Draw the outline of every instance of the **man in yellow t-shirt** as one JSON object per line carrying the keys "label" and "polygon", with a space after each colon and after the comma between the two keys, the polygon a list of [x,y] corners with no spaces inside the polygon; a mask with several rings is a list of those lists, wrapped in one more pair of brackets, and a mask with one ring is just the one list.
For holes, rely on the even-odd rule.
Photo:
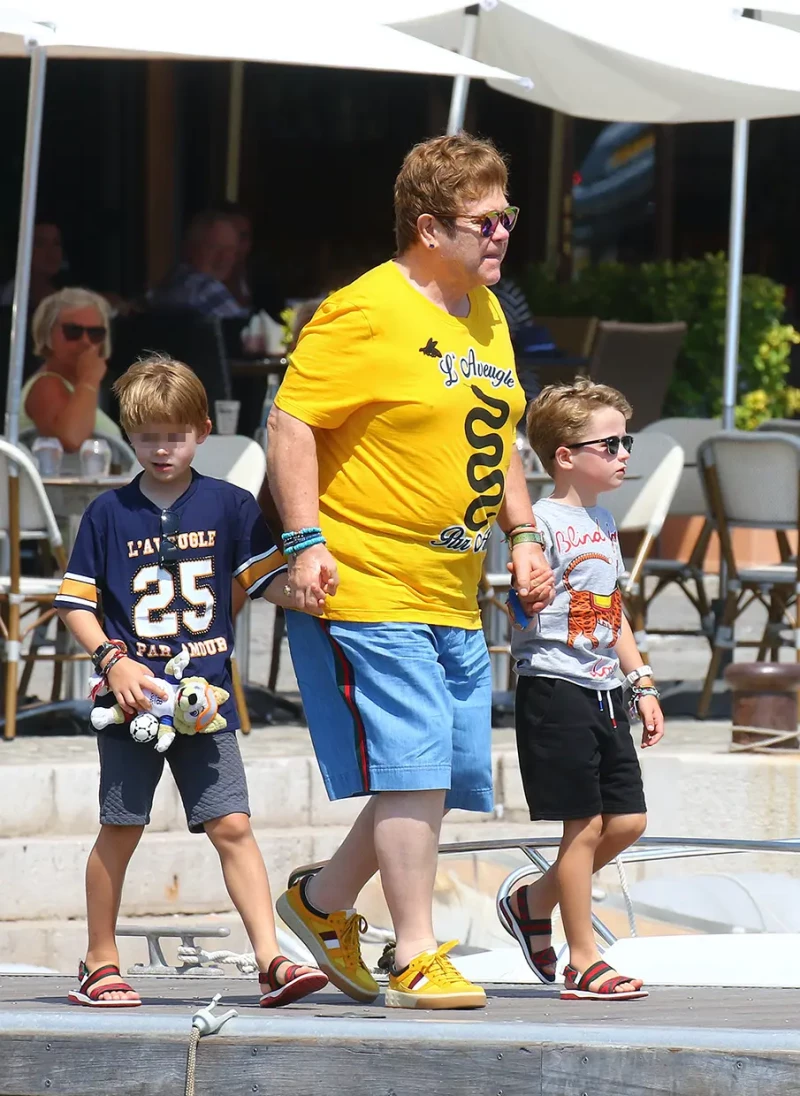
{"label": "man in yellow t-shirt", "polygon": [[460,976],[432,933],[432,891],[441,818],[449,807],[488,812],[493,806],[491,763],[491,673],[477,605],[477,590],[488,537],[495,522],[512,537],[513,578],[529,613],[549,602],[553,580],[542,554],[514,438],[525,407],[504,315],[488,287],[496,282],[518,210],[506,202],[506,166],[492,145],[463,134],[422,143],[408,154],[395,186],[397,256],[328,298],[301,335],[269,423],[269,481],[283,523],[290,591],[300,612],[286,614],[291,652],[319,764],[331,799],[371,796],[350,834],[328,866],[280,896],[277,911],[309,948],[334,983],[358,1000],[373,1000],[379,989],[358,956],[355,900],[378,867],[398,940],[385,1004],[398,1007],[481,1007],[486,994]]}

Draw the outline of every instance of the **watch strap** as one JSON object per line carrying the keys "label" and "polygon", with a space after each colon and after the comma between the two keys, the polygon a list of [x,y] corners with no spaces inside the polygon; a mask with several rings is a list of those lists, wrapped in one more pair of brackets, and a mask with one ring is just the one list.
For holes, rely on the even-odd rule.
{"label": "watch strap", "polygon": [[127,647],[125,643],[119,640],[112,640],[101,643],[90,656],[92,664],[96,672],[101,673],[101,664],[106,657],[113,652],[127,653]]}

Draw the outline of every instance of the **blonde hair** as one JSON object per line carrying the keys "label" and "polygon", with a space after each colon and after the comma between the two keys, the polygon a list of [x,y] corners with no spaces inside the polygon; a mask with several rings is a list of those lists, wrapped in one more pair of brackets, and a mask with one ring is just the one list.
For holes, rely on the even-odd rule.
{"label": "blonde hair", "polygon": [[[418,240],[417,219],[425,213],[453,217],[463,209],[464,204],[475,201],[492,189],[501,189],[505,194],[508,181],[506,162],[491,141],[476,138],[462,132],[455,135],[438,137],[416,144],[406,156],[395,183],[394,194],[395,232],[398,254],[402,254]],[[445,221],[445,230],[452,234],[456,229]]]}
{"label": "blonde hair", "polygon": [[632,414],[632,407],[622,393],[612,387],[595,383],[582,376],[570,384],[557,384],[546,386],[529,406],[526,422],[528,440],[548,473],[552,475],[555,466],[554,459],[558,447],[581,440],[580,435],[584,432],[592,413],[597,410],[611,408],[618,411],[628,420]]}
{"label": "blonde hair", "polygon": [[49,339],[62,311],[90,307],[95,308],[100,315],[107,332],[100,353],[102,358],[107,360],[111,354],[110,321],[111,317],[109,304],[102,296],[84,288],[75,287],[63,289],[44,298],[36,308],[32,321],[32,334],[35,354],[41,358],[46,358],[53,350]]}
{"label": "blonde hair", "polygon": [[134,363],[115,383],[112,390],[119,400],[121,425],[128,435],[146,425],[161,423],[192,426],[199,430],[204,428],[209,417],[207,394],[198,376],[185,364],[163,355],[154,355]]}

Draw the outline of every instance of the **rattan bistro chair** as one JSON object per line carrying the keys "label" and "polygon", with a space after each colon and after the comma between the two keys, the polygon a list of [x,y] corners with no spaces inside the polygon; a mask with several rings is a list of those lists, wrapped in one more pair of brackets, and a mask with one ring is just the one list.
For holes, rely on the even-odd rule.
{"label": "rattan bistro chair", "polygon": [[[738,646],[758,646],[758,661],[764,660],[768,649],[772,659],[777,661],[780,647],[787,644],[780,633],[787,628],[792,628],[792,642],[800,662],[800,601],[796,595],[800,578],[800,556],[792,560],[786,534],[800,528],[800,437],[779,433],[733,432],[718,433],[700,445],[698,456],[708,507],[719,537],[721,554],[727,568],[727,581],[722,612],[714,637],[711,659],[697,713],[703,719],[707,713],[723,652],[736,648],[735,627],[737,618],[756,601],[767,609],[767,621],[761,640],[741,642]],[[775,530],[777,562],[746,568],[738,566],[733,547],[732,532],[737,527]]]}
{"label": "rattan bistro chair", "polygon": [[[41,625],[46,624],[56,613],[53,603],[61,584],[61,577],[21,576],[20,571],[20,541],[22,537],[47,541],[54,562],[61,572],[66,568],[66,555],[58,526],[37,469],[27,451],[0,437],[0,525],[7,550],[4,554],[7,564],[0,576],[0,606],[4,610],[0,625],[3,641],[3,657],[6,664],[5,682],[6,714],[4,733],[6,738],[14,738],[16,731],[16,709],[18,697],[18,672],[22,642]],[[60,688],[61,662],[71,656],[64,654],[42,656],[32,644],[25,658],[22,688],[27,685],[33,660],[44,657],[55,661],[53,694]],[[18,469],[18,500],[9,489],[9,465],[12,461]]]}

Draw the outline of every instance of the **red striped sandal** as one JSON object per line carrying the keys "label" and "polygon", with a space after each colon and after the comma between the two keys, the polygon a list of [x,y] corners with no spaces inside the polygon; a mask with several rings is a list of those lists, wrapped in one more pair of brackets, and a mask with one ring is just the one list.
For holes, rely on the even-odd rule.
{"label": "red striped sandal", "polygon": [[[68,994],[69,1003],[87,1007],[108,1008],[138,1007],[143,1003],[137,994],[137,999],[119,999],[101,1000],[102,995],[113,992],[136,992],[129,984],[122,979],[119,967],[113,964],[102,965],[90,973],[85,963],[82,959],[79,964],[78,976],[80,984],[78,990],[70,990]],[[118,980],[101,986],[96,983],[109,976],[116,976]]]}
{"label": "red striped sandal", "polygon": [[[266,973],[259,972],[259,985],[262,991],[259,1003],[262,1008],[273,1008],[289,1004],[325,987],[328,983],[328,978],[322,971],[315,968],[304,969],[302,965],[294,964],[284,956],[278,955],[272,960]],[[283,982],[278,982],[277,973],[280,966],[288,963],[289,965],[283,975]]]}
{"label": "red striped sandal", "polygon": [[[613,968],[603,961],[599,960],[584,970],[582,975],[568,963],[564,969],[564,986],[560,994],[561,1000],[575,1000],[584,999],[608,1001],[613,1000],[632,1000],[645,998],[649,995],[647,991],[640,989],[621,992],[617,992],[617,987],[626,983],[631,983],[635,980],[626,976],[613,974]],[[611,977],[602,982],[597,990],[593,991],[589,989],[590,984],[607,973],[612,973]]]}
{"label": "red striped sandal", "polygon": [[[497,900],[498,917],[505,930],[517,940],[529,967],[543,984],[552,984],[555,980],[556,952],[551,946],[535,952],[531,950],[530,937],[552,934],[552,919],[531,919],[527,901],[527,888],[521,888],[518,892],[520,916],[514,915],[510,902],[510,896]],[[553,967],[552,973],[545,970],[549,965]]]}

